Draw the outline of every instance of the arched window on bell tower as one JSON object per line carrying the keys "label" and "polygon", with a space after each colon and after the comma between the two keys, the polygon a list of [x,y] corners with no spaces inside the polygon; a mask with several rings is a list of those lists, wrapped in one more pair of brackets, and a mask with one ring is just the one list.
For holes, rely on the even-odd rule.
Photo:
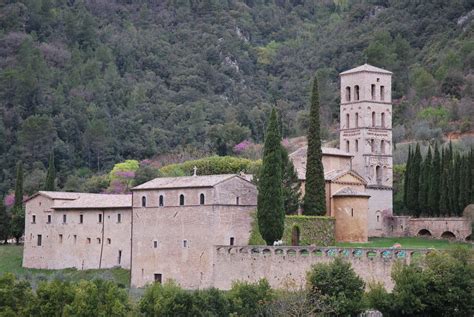
{"label": "arched window on bell tower", "polygon": [[359,121],[358,123],[359,116],[357,112],[355,114],[355,127],[358,128],[359,126]]}
{"label": "arched window on bell tower", "polygon": [[381,184],[382,182],[382,167],[380,166],[376,166],[376,180],[377,184]]}
{"label": "arched window on bell tower", "polygon": [[350,114],[348,114],[350,113],[346,114],[346,127],[347,129],[350,128]]}
{"label": "arched window on bell tower", "polygon": [[345,98],[347,102],[350,102],[351,100],[351,89],[348,85],[346,88],[346,94]]}
{"label": "arched window on bell tower", "polygon": [[381,127],[384,128],[385,128],[385,114],[383,111],[381,114]]}
{"label": "arched window on bell tower", "polygon": [[381,140],[380,146],[381,154],[385,154],[385,141],[383,140]]}
{"label": "arched window on bell tower", "polygon": [[355,85],[354,90],[354,100],[357,101],[360,99],[360,90],[358,85]]}
{"label": "arched window on bell tower", "polygon": [[346,142],[346,152],[349,153],[350,151],[350,142],[348,139]]}
{"label": "arched window on bell tower", "polygon": [[375,111],[373,112],[372,113],[372,127],[375,127],[376,125],[376,115]]}

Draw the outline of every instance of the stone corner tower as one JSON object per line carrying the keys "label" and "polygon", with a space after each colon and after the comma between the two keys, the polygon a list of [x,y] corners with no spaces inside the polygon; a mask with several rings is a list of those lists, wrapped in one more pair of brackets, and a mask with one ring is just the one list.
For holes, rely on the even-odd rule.
{"label": "stone corner tower", "polygon": [[391,215],[393,210],[392,197],[393,168],[392,149],[392,133],[391,72],[366,64],[341,73],[340,140],[340,149],[353,154],[352,168],[367,180],[367,191],[371,196],[369,203],[368,221],[369,227],[369,236],[380,236],[382,232],[382,219],[384,215]]}

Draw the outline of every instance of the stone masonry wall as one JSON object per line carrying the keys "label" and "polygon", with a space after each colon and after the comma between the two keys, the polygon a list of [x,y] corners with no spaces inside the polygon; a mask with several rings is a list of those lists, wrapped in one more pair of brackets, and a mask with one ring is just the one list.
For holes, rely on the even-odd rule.
{"label": "stone masonry wall", "polygon": [[366,283],[373,282],[381,282],[390,291],[394,285],[390,277],[393,265],[398,261],[408,264],[414,258],[421,257],[429,251],[424,250],[398,249],[339,248],[263,246],[216,246],[214,252],[214,267],[212,281],[214,287],[225,290],[230,289],[233,281],[238,281],[256,282],[265,277],[273,288],[298,289],[306,286],[306,274],[314,264],[332,262],[335,256],[341,256],[351,263],[353,269]]}
{"label": "stone masonry wall", "polygon": [[300,230],[300,245],[313,245],[326,246],[335,244],[335,219],[331,217],[303,216],[285,216],[285,226],[283,236],[283,240],[286,245],[291,245],[292,234],[293,226],[297,225]]}

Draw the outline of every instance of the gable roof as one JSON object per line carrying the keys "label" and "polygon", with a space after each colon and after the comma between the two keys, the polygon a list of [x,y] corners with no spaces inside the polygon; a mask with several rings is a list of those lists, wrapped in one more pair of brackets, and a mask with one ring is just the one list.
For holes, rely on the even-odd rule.
{"label": "gable roof", "polygon": [[363,177],[353,170],[333,170],[326,173],[325,174],[325,180],[328,180],[334,182],[346,175],[350,175],[359,180],[362,184],[367,185],[366,181]]}
{"label": "gable roof", "polygon": [[88,193],[66,192],[39,191],[28,199],[27,201],[32,199],[40,195],[49,198],[53,200],[53,209],[94,209],[117,208],[131,208],[132,204],[132,198],[131,194],[102,194]]}
{"label": "gable roof", "polygon": [[171,177],[156,178],[143,184],[137,186],[131,189],[133,190],[152,189],[162,189],[185,188],[192,188],[213,187],[222,182],[232,178],[236,177],[245,181],[248,182],[248,180],[235,174],[220,174],[218,175],[199,175],[193,176]]}
{"label": "gable roof", "polygon": [[361,72],[372,72],[386,74],[393,74],[393,73],[384,69],[373,66],[366,63],[367,64],[362,65],[346,71],[345,71],[339,74],[342,75],[344,75]]}
{"label": "gable roof", "polygon": [[364,192],[362,192],[358,191],[353,188],[349,187],[346,187],[341,189],[332,195],[332,197],[371,197],[370,195]]}

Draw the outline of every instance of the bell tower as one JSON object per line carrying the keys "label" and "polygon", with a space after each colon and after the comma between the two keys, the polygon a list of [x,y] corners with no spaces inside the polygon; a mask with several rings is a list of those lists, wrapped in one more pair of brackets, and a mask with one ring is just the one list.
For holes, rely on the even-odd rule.
{"label": "bell tower", "polygon": [[366,64],[341,73],[340,140],[340,149],[353,155],[352,168],[367,181],[367,192],[372,196],[369,200],[369,235],[375,236],[382,227],[382,214],[392,213],[392,183],[393,179],[392,136],[391,72],[370,65]]}

